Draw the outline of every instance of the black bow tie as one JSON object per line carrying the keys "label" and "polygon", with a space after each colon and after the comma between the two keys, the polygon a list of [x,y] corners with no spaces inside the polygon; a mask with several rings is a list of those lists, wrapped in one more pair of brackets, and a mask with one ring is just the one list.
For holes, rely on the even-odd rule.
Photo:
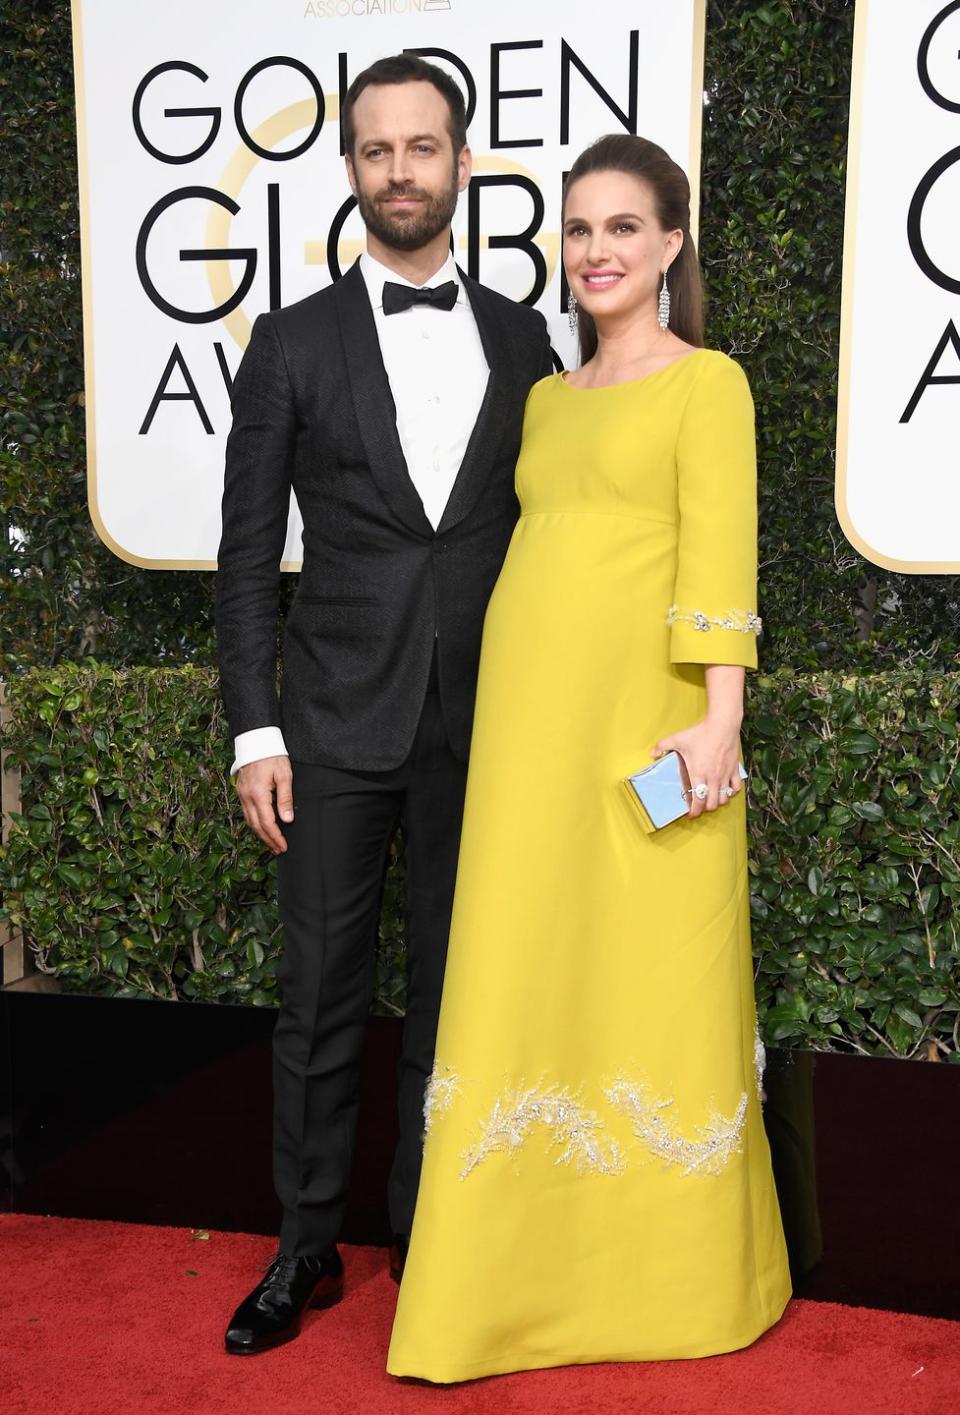
{"label": "black bow tie", "polygon": [[435,287],[417,288],[392,282],[385,282],[383,286],[382,301],[384,314],[389,315],[406,310],[416,305],[424,305],[447,311],[452,310],[457,301],[459,290],[458,285],[452,280]]}

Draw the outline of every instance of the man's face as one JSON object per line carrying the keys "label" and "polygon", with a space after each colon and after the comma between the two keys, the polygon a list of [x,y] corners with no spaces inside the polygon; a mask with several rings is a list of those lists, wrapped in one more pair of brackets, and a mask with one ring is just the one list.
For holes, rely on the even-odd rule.
{"label": "man's face", "polygon": [[430,243],[448,226],[455,211],[458,195],[469,182],[471,161],[468,147],[455,159],[449,128],[449,108],[442,94],[429,82],[415,81],[401,84],[371,85],[361,93],[354,107],[355,146],[353,156],[346,156],[348,176],[367,229],[386,246],[399,251],[415,251]]}

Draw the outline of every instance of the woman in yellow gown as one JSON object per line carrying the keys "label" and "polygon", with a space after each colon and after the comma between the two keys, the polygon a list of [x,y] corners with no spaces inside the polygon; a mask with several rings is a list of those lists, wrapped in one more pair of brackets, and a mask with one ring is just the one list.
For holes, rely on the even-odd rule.
{"label": "woman in yellow gown", "polygon": [[[756,1033],[746,861],[745,802],[737,770],[744,669],[756,666],[756,511],[753,409],[745,375],[727,356],[702,348],[699,270],[689,231],[689,184],[663,150],[640,138],[613,136],[590,147],[572,168],[564,197],[564,264],[580,309],[581,369],[542,380],[530,393],[516,478],[522,513],[487,613],[457,888],[434,1072],[425,1099],[426,1136],[422,1180],[387,1366],[392,1374],[445,1382],[560,1364],[705,1356],[746,1346],[779,1319],[791,1290],[760,1102],[762,1050]],[[680,749],[694,786],[688,818],[646,835],[621,783],[659,751]],[[668,268],[672,313],[658,294]]]}

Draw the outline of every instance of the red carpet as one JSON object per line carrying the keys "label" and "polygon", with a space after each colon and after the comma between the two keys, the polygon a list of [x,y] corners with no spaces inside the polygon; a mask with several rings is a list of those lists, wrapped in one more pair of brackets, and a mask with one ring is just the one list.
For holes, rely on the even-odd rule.
{"label": "red carpet", "polygon": [[394,1381],[383,1370],[395,1298],[382,1249],[346,1248],[347,1297],[336,1309],[311,1315],[298,1342],[254,1359],[229,1358],[221,1351],[222,1329],[234,1305],[253,1283],[274,1245],[260,1236],[211,1233],[205,1241],[186,1230],[0,1214],[0,1409],[7,1415],[394,1415],[461,1415],[539,1415],[543,1413],[606,1415],[854,1415],[956,1415],[960,1408],[960,1323],[797,1300],[778,1327],[747,1351],[696,1362],[581,1367],[505,1376],[447,1389]]}

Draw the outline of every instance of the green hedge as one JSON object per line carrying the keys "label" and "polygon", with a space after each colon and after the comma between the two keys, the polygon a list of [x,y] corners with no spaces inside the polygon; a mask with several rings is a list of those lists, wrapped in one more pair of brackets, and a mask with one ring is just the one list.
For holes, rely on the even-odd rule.
{"label": "green hedge", "polygon": [[[834,440],[846,138],[853,0],[709,0],[701,201],[701,244],[709,296],[709,340],[742,360],[752,382],[758,411],[761,491],[761,610],[766,624],[765,667],[897,668],[904,657],[930,668],[949,668],[960,645],[960,595],[955,577],[903,577],[868,566],[844,540],[833,514]],[[0,672],[87,656],[116,665],[212,662],[211,575],[186,572],[145,572],[120,563],[99,543],[89,523],[85,499],[80,290],[70,21],[68,0],[6,0],[0,10],[0,135],[4,156],[0,217],[0,344],[6,368],[0,407],[0,596],[5,605]],[[23,532],[9,543],[3,522]]]}
{"label": "green hedge", "polygon": [[[760,1011],[767,1040],[793,1045],[960,1060],[960,951],[954,914],[960,894],[960,811],[955,780],[960,674],[905,672],[864,677],[825,673],[795,679],[784,672],[751,680],[746,749],[751,772],[751,886]],[[23,769],[24,811],[0,860],[0,882],[10,920],[24,931],[41,969],[55,975],[64,988],[120,995],[274,1004],[278,937],[271,864],[243,824],[225,773],[222,716],[211,672],[193,668],[125,671],[65,665],[56,670],[27,672],[8,687],[14,719],[6,735],[12,761]],[[402,864],[396,860],[389,876],[377,970],[377,1009],[396,1012],[403,1007]]]}
{"label": "green hedge", "polygon": [[[6,687],[14,718],[4,735],[11,762],[22,770],[23,816],[16,818],[9,846],[0,852],[0,884],[6,916],[26,934],[40,970],[57,976],[63,989],[122,996],[275,1004],[274,967],[280,941],[271,858],[243,823],[224,757],[225,728],[213,672],[194,668],[117,670],[64,664],[54,670],[31,670]],[[402,862],[395,860],[384,901],[376,982],[378,1012],[403,1011],[402,922]]]}

